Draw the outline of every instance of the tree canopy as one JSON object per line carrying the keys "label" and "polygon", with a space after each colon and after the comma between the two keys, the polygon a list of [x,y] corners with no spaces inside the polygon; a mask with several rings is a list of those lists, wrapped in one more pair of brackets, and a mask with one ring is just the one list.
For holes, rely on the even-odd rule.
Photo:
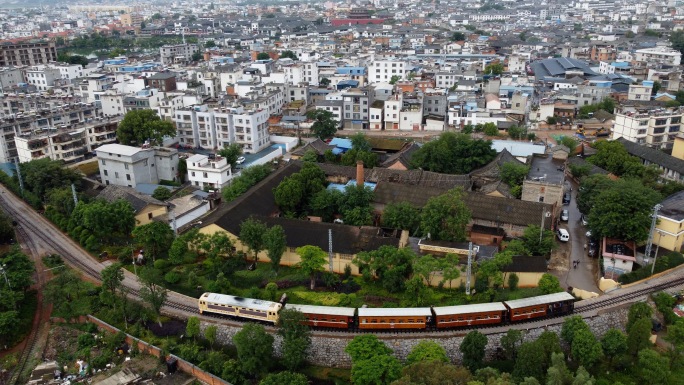
{"label": "tree canopy", "polygon": [[273,348],[274,337],[271,334],[267,333],[262,325],[251,323],[246,323],[242,329],[233,336],[233,342],[236,348],[238,359],[244,372],[258,376],[266,372],[272,364]]}
{"label": "tree canopy", "polygon": [[463,190],[459,188],[454,188],[446,193],[436,197],[430,198],[427,203],[423,208],[421,213],[420,226],[423,235],[427,235],[429,233],[432,239],[451,241],[461,241],[465,240],[466,234],[466,227],[471,218],[471,213],[463,200]]}
{"label": "tree canopy", "polygon": [[238,143],[232,143],[225,146],[217,152],[218,154],[226,159],[227,163],[231,165],[231,167],[235,167],[235,165],[238,159],[243,152],[242,145]]}
{"label": "tree canopy", "polygon": [[411,162],[413,167],[435,172],[451,174],[466,174],[491,162],[496,156],[496,151],[491,148],[491,141],[473,139],[468,135],[449,132],[445,132],[436,140],[431,141],[425,144],[413,154]]}
{"label": "tree canopy", "polygon": [[176,135],[176,130],[172,123],[161,119],[154,110],[148,109],[143,110],[132,110],[127,113],[119,124],[116,135],[119,143],[126,145],[141,145],[147,141],[152,145],[161,145],[164,137],[168,136],[172,137]]}
{"label": "tree canopy", "polygon": [[468,368],[471,372],[478,368],[482,365],[485,355],[485,349],[488,341],[486,336],[478,331],[470,331],[465,337],[459,347],[459,349],[463,355],[463,365]]}
{"label": "tree canopy", "polygon": [[20,163],[19,165],[25,189],[30,191],[44,201],[48,192],[53,189],[68,186],[74,182],[78,187],[81,176],[78,172],[63,166],[62,162],[49,159],[50,158],[44,158]]}
{"label": "tree canopy", "polygon": [[310,277],[310,289],[314,291],[315,285],[315,274],[325,269],[324,265],[328,262],[326,252],[317,246],[306,245],[308,246],[303,246],[296,249],[296,253],[300,256],[300,262],[295,265],[295,267],[302,269],[303,272]]}
{"label": "tree canopy", "polygon": [[332,112],[320,109],[316,109],[307,113],[308,119],[314,120],[311,130],[317,138],[325,139],[331,137],[337,132],[338,122],[334,118]]}

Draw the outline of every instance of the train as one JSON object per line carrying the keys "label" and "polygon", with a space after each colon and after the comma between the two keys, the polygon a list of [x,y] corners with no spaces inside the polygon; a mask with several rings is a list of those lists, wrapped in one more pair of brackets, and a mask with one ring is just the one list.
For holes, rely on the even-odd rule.
{"label": "train", "polygon": [[438,307],[398,308],[370,308],[366,307],[356,308],[291,304],[212,293],[204,293],[198,300],[199,314],[222,315],[243,320],[252,320],[277,325],[280,309],[293,309],[302,313],[305,317],[304,323],[313,328],[324,328],[358,330],[374,329],[379,330],[426,329],[433,330],[514,323],[534,319],[567,315],[573,312],[575,297],[567,292],[556,293],[521,299],[500,302]]}

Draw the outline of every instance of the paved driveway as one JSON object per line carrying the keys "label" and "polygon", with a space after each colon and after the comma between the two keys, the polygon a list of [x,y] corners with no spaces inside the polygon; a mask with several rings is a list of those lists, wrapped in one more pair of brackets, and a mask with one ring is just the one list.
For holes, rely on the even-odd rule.
{"label": "paved driveway", "polygon": [[[587,255],[584,246],[588,241],[586,234],[587,230],[581,223],[580,219],[581,215],[577,207],[576,199],[577,185],[571,184],[572,188],[572,198],[570,204],[562,207],[569,210],[569,222],[561,225],[568,230],[570,234],[570,244],[571,248],[568,269],[561,278],[561,284],[566,287],[570,286],[589,291],[600,293],[596,283],[598,276],[598,260]],[[573,260],[580,260],[577,269],[573,267]]]}

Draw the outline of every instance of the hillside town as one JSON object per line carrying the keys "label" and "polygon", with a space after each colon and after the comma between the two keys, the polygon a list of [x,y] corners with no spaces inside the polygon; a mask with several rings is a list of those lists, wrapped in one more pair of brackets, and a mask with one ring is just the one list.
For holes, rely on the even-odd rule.
{"label": "hillside town", "polygon": [[[0,205],[5,213],[0,216],[0,267],[8,290],[35,290],[38,306],[52,306],[36,316],[92,325],[122,338],[104,344],[122,358],[145,343],[169,370],[155,368],[154,382],[173,384],[171,367],[204,383],[269,385],[306,383],[279,375],[302,369],[306,354],[295,365],[278,349],[279,363],[260,367],[242,359],[238,334],[249,327],[226,323],[211,337],[204,334],[218,314],[233,321],[257,320],[281,332],[291,307],[309,317],[289,324],[341,329],[427,329],[452,328],[556,318],[566,356],[548,355],[539,370],[523,367],[510,349],[484,341],[481,358],[473,358],[465,348],[444,346],[444,357],[466,371],[462,384],[537,384],[611,384],[602,372],[628,372],[614,384],[651,379],[640,367],[642,350],[652,352],[648,342],[614,352],[596,340],[609,328],[592,324],[604,314],[587,310],[616,293],[648,306],[648,336],[673,365],[684,356],[683,305],[672,289],[684,262],[684,65],[684,3],[623,0],[523,1],[495,0],[362,0],[308,2],[300,1],[122,2],[0,3]],[[375,381],[358,374],[363,364],[349,347],[328,347],[315,337],[309,364],[336,366],[329,358],[338,353],[346,382],[305,373],[314,384],[427,384],[411,378],[410,347],[394,351],[407,365]],[[104,281],[101,288],[78,288],[71,270],[20,284],[6,274],[23,252],[39,273],[69,265],[88,282]],[[0,346],[20,343],[2,327],[18,321],[19,293],[0,308]],[[601,354],[589,361],[570,331],[585,319]],[[62,370],[57,337],[51,335],[43,352],[45,373]],[[91,362],[78,350],[78,373],[31,384],[84,382]],[[634,316],[624,302],[609,327],[630,334]],[[172,344],[156,333],[175,322],[188,329]],[[142,369],[95,383],[139,383]],[[0,383],[18,383],[24,363],[14,372],[0,370]],[[496,359],[506,363],[494,376],[480,371]],[[569,357],[566,380],[550,381],[560,366]],[[106,372],[118,358],[104,354],[98,364]],[[678,385],[674,368],[658,383]],[[487,313],[462,316],[469,307],[486,306]],[[224,343],[237,345],[237,362],[232,351],[213,348]],[[129,310],[129,297],[150,304]],[[318,308],[331,312],[323,319],[310,315]],[[245,306],[225,313],[233,300]],[[59,303],[64,295],[80,306]],[[57,334],[73,335],[63,324]]]}

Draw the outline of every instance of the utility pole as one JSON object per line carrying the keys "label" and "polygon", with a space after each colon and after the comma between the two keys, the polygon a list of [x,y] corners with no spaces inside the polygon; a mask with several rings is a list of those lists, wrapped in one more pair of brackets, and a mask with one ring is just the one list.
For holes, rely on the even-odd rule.
{"label": "utility pole", "polygon": [[[650,259],[653,241],[653,235],[657,222],[658,211],[662,208],[662,205],[656,204],[653,209],[651,227],[650,225],[649,235],[645,251],[645,258]],[[655,259],[652,268],[652,275],[655,264]]]}
{"label": "utility pole", "polygon": [[539,242],[541,245],[542,240],[544,225],[545,221],[545,217],[551,213],[547,212],[544,208],[544,210],[542,210],[542,217],[540,231]]}
{"label": "utility pole", "polygon": [[468,257],[466,275],[466,287],[465,291],[466,295],[470,295],[471,289],[470,291],[471,279],[472,270],[473,250],[473,246],[472,242],[469,242]]}
{"label": "utility pole", "polygon": [[20,169],[20,163],[17,158],[16,169],[16,170],[18,177],[20,187],[20,191],[23,199],[24,197],[24,185],[23,180]]}
{"label": "utility pole", "polygon": [[75,206],[78,204],[78,200],[76,191],[75,186],[72,182],[71,187],[71,189],[74,202]]}
{"label": "utility pole", "polygon": [[171,218],[173,231],[174,231],[174,234],[177,238],[178,234],[178,230],[176,220],[175,213],[172,209],[171,212],[169,214]]}
{"label": "utility pole", "polygon": [[0,274],[3,274],[4,278],[9,289],[11,290],[11,286],[6,274],[6,264],[2,264],[1,266],[0,264]]}
{"label": "utility pole", "polygon": [[329,237],[329,271],[332,272],[333,272],[333,246],[332,229],[329,229],[328,235]]}

